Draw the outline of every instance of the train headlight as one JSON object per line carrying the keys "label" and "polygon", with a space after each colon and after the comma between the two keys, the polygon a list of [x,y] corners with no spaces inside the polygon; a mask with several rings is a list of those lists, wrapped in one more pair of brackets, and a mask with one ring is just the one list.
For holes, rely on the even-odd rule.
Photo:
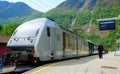
{"label": "train headlight", "polygon": [[37,62],[37,60],[34,60],[35,65]]}

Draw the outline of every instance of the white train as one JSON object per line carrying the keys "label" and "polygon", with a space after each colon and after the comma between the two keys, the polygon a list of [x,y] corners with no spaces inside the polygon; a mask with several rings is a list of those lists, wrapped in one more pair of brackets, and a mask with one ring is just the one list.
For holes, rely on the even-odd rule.
{"label": "white train", "polygon": [[7,58],[9,59],[11,58],[20,62],[21,61],[34,61],[36,63],[40,61],[47,61],[63,59],[68,58],[76,57],[81,56],[90,55],[94,53],[94,51],[96,51],[94,43],[90,42],[74,33],[62,27],[61,27],[53,21],[46,18],[38,18],[24,23],[17,28],[14,32],[9,41],[7,45],[7,51],[10,51],[8,52],[7,53]]}

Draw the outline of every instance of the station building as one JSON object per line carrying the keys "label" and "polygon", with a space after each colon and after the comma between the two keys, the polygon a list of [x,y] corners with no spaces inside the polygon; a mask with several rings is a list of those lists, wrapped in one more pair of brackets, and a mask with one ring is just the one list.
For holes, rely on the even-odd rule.
{"label": "station building", "polygon": [[9,39],[8,37],[2,34],[0,34],[0,58],[2,54],[3,55],[5,52],[6,54],[6,46]]}

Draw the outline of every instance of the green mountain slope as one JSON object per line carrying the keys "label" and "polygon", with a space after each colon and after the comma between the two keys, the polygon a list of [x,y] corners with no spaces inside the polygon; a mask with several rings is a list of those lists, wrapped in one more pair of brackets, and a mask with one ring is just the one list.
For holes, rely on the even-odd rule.
{"label": "green mountain slope", "polygon": [[22,23],[28,20],[40,17],[42,13],[43,12],[39,12],[29,7],[29,6],[22,2],[12,3],[10,3],[6,1],[0,1],[0,23],[4,25],[4,24],[15,23],[13,22],[17,23],[16,22],[18,23]]}
{"label": "green mountain slope", "polygon": [[10,17],[10,18],[1,19],[0,22],[1,23],[4,25],[4,24],[17,23],[23,23],[29,20],[41,17],[42,13],[38,12],[32,12],[31,14],[23,16]]}
{"label": "green mountain slope", "polygon": [[76,15],[77,11],[76,9],[72,9],[68,7],[60,7],[56,8],[47,12],[48,13],[43,14],[42,18],[43,17],[48,17],[55,20],[57,23],[65,27],[69,28],[69,27]]}
{"label": "green mountain slope", "polygon": [[[42,16],[44,17],[48,17],[53,19],[59,24],[69,29],[72,29],[73,31],[77,31],[77,33],[99,44],[100,43],[101,43],[105,44],[105,45],[110,47],[110,50],[114,50],[113,49],[114,45],[115,44],[111,43],[118,37],[114,34],[118,32],[119,32],[120,27],[120,23],[119,21],[115,21],[117,22],[116,25],[117,25],[116,28],[117,28],[116,30],[108,31],[99,31],[98,21],[97,23],[96,19],[105,18],[118,17],[119,14],[120,16],[120,1],[118,0],[67,0],[61,4],[57,7],[49,11]],[[110,35],[113,34],[113,36]],[[112,46],[109,45],[113,45],[113,46]],[[108,43],[107,45],[106,44],[107,43]]]}

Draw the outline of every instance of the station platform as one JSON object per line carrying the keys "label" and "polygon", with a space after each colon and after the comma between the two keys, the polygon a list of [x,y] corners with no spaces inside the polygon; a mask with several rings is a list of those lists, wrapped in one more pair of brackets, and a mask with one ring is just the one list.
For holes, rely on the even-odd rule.
{"label": "station platform", "polygon": [[11,72],[15,70],[16,66],[5,66],[2,68],[2,72],[0,73],[7,73]]}
{"label": "station platform", "polygon": [[87,57],[83,57],[79,59],[75,59],[69,60],[58,62],[47,64],[43,66],[41,66],[31,70],[24,73],[22,74],[120,74],[120,56],[114,56],[114,52],[109,52],[108,54],[104,54],[103,57],[103,59],[99,59],[98,56],[98,55],[89,56]]}

